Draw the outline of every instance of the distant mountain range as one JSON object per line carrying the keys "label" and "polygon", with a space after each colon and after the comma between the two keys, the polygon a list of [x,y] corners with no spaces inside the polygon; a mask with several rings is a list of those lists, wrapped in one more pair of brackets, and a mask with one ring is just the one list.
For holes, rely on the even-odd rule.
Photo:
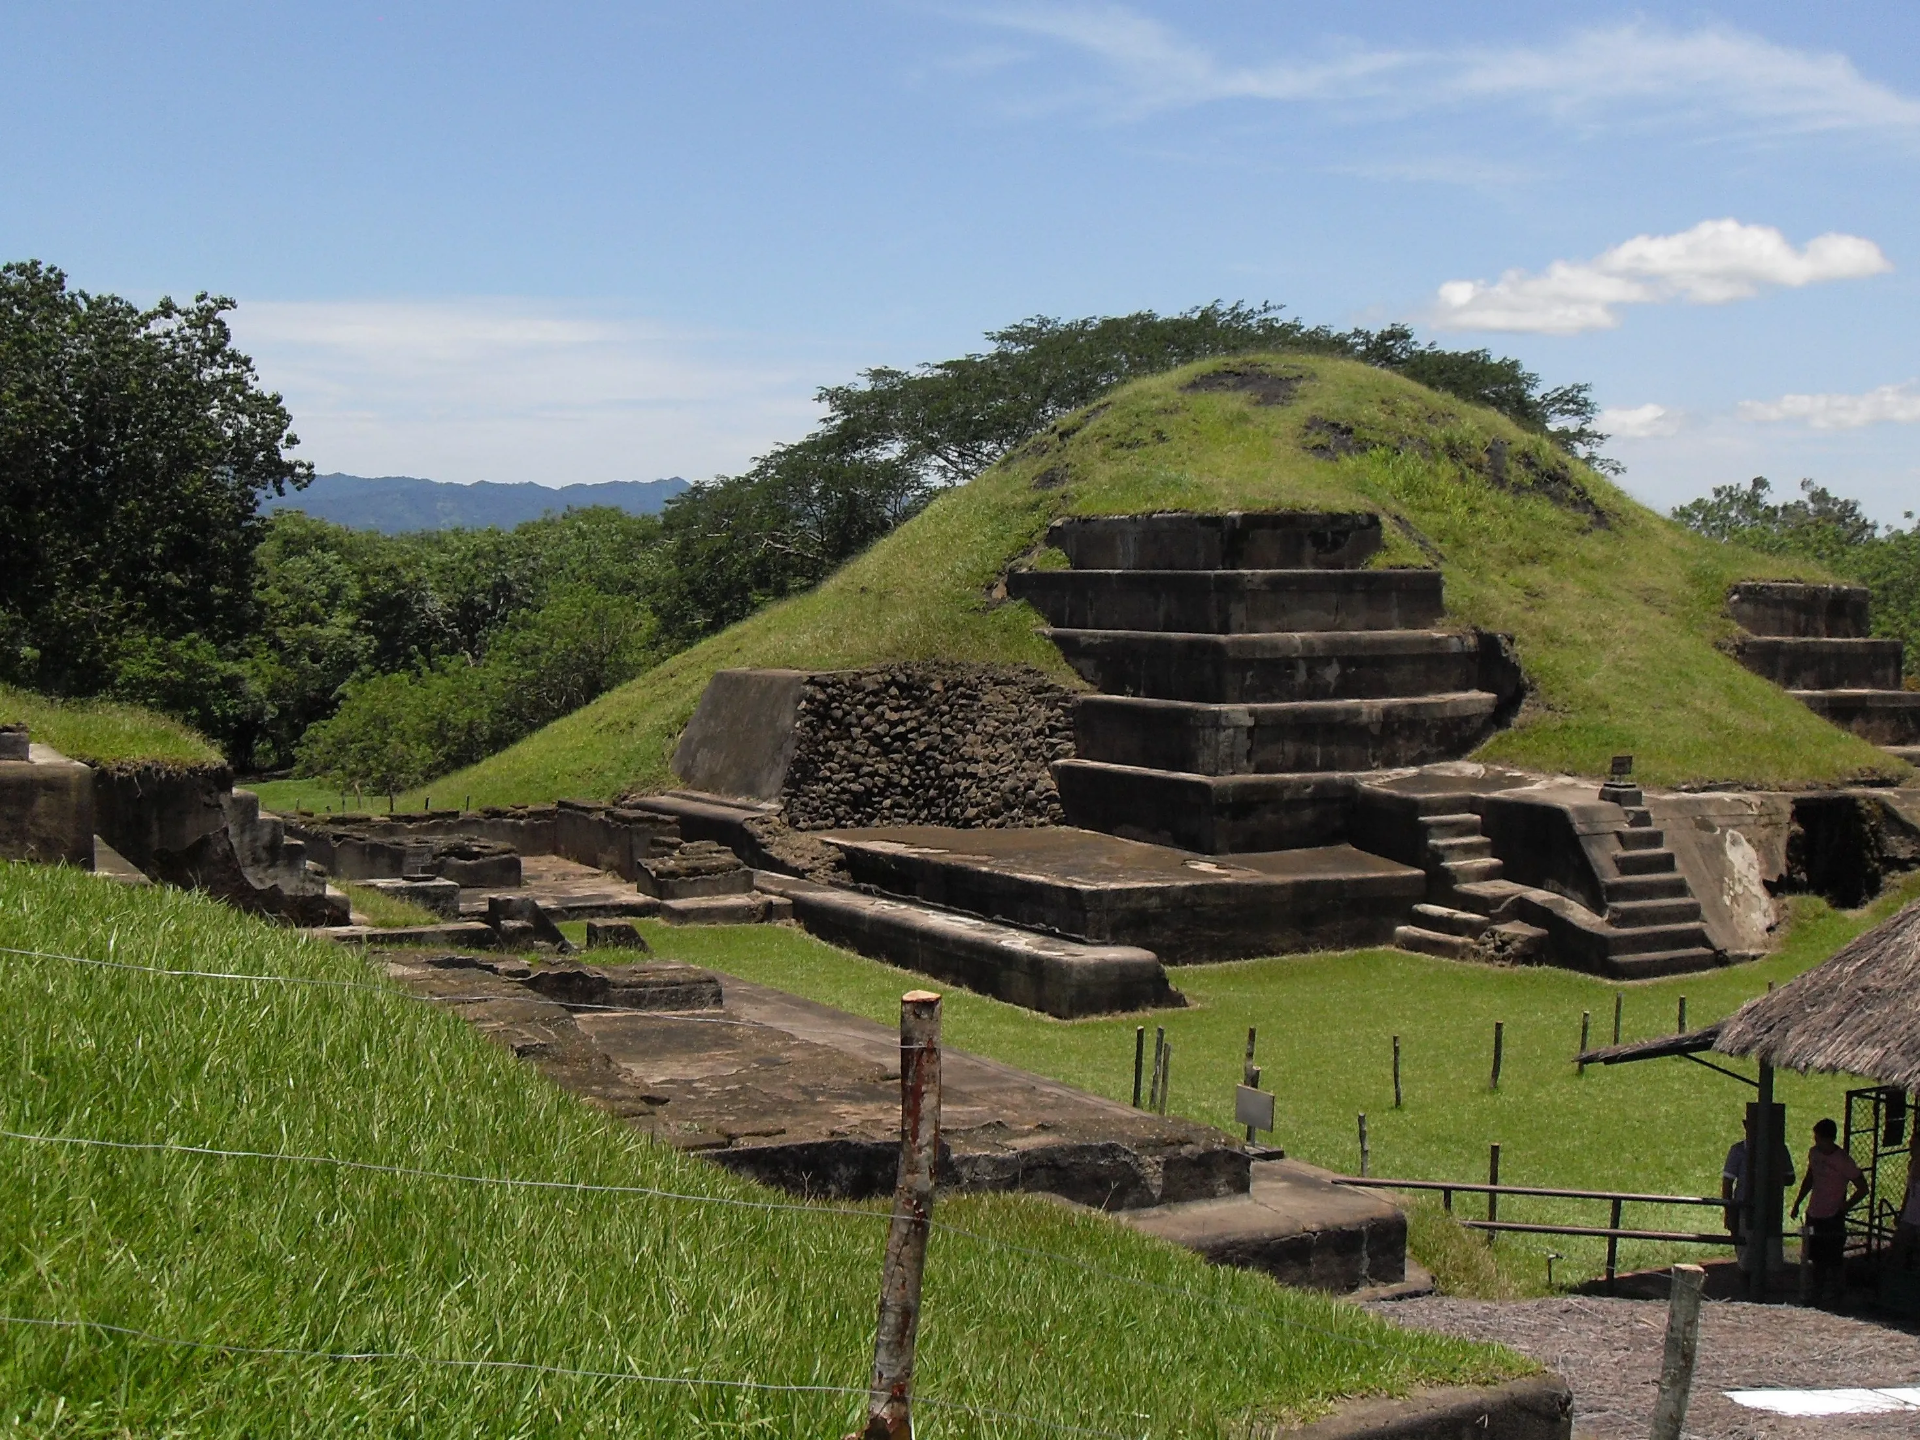
{"label": "distant mountain range", "polygon": [[307,488],[279,497],[268,496],[261,504],[264,511],[294,509],[347,527],[393,533],[457,528],[510,527],[570,508],[605,505],[637,514],[658,514],[669,498],[689,488],[687,480],[677,477],[645,482],[630,481],[548,487],[528,482],[459,484],[404,476],[366,477],[333,473],[318,475]]}

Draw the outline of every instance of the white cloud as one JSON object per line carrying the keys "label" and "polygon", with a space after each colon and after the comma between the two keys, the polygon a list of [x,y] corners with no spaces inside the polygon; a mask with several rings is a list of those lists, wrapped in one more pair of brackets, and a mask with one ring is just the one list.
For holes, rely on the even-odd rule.
{"label": "white cloud", "polygon": [[1595,419],[1595,426],[1611,437],[1633,440],[1669,436],[1680,430],[1684,418],[1681,413],[1656,403],[1648,403],[1636,407],[1612,408],[1601,411]]}
{"label": "white cloud", "polygon": [[1366,103],[1355,113],[1371,119],[1434,107],[1511,102],[1563,119],[1589,122],[1601,112],[1614,112],[1639,125],[1684,113],[1723,123],[1732,117],[1769,131],[1871,130],[1920,135],[1920,101],[1864,77],[1846,55],[1796,49],[1723,26],[1683,32],[1646,22],[1583,30],[1546,46],[1483,46],[1412,50],[1348,46],[1305,61],[1230,62],[1158,21],[1121,6],[1074,5],[977,14],[982,23],[1059,42],[1101,62],[1113,75],[1106,103],[1124,114],[1242,99],[1289,103]]}
{"label": "white cloud", "polygon": [[696,479],[737,469],[777,440],[799,438],[819,413],[810,398],[819,378],[788,357],[770,358],[751,338],[694,335],[584,306],[496,298],[440,302],[248,302],[230,316],[237,340],[255,359],[264,384],[283,392],[302,442],[298,452],[322,469],[367,474],[408,473],[446,480],[528,480],[553,484],[682,475]]}
{"label": "white cloud", "polygon": [[1677,235],[1635,237],[1586,262],[1555,261],[1542,273],[1508,270],[1497,281],[1453,280],[1440,286],[1431,321],[1442,328],[1566,334],[1618,326],[1618,306],[1679,300],[1699,304],[1717,304],[1751,297],[1768,287],[1797,287],[1833,280],[1860,278],[1888,272],[1893,266],[1873,241],[1837,233],[1820,235],[1798,250],[1776,228],[1725,219],[1705,221]]}
{"label": "white cloud", "polygon": [[1888,384],[1862,394],[1789,394],[1770,402],[1743,401],[1739,407],[1740,419],[1758,422],[1799,421],[1816,430],[1855,429],[1879,423],[1920,423],[1920,387],[1911,381],[1900,384]]}

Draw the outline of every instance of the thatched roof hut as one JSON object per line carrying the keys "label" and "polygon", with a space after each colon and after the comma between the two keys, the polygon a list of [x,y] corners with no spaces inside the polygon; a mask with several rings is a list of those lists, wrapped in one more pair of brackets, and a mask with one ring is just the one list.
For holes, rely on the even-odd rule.
{"label": "thatched roof hut", "polygon": [[1754,998],[1715,1028],[1710,1048],[1722,1054],[1751,1057],[1780,1069],[1854,1073],[1913,1093],[1920,1092],[1920,902],[1913,902],[1887,921],[1855,939],[1822,964],[1768,994]]}

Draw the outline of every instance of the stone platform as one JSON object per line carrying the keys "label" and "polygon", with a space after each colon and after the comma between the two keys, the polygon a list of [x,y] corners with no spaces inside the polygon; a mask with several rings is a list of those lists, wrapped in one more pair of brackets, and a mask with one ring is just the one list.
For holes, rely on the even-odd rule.
{"label": "stone platform", "polygon": [[1068,827],[972,830],[906,826],[823,832],[820,837],[842,852],[857,885],[1032,929],[1096,943],[1145,946],[1167,963],[1188,963],[1384,943],[1427,887],[1425,872],[1342,844],[1226,857],[1203,855]]}
{"label": "stone platform", "polygon": [[[669,1144],[764,1183],[817,1198],[871,1198],[892,1192],[899,1155],[899,1042],[897,1030],[790,994],[673,962],[597,966],[397,951],[373,956],[400,983],[443,1002],[567,1090]],[[1106,1212],[1221,1263],[1261,1270],[1283,1283],[1340,1291],[1395,1282],[1405,1273],[1404,1218],[1376,1198],[1339,1190],[1306,1166],[1252,1159],[1235,1140],[1210,1127],[1137,1109],[983,1057],[946,1047],[942,1054],[940,1186],[944,1192],[1030,1191]]]}

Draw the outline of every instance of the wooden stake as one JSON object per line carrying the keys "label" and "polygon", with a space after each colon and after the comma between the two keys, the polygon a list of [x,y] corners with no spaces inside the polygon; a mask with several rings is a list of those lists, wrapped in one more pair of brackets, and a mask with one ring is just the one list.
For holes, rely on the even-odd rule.
{"label": "wooden stake", "polygon": [[1621,1042],[1622,1028],[1622,1020],[1624,996],[1623,992],[1616,992],[1613,1025],[1613,1044],[1617,1045]]}
{"label": "wooden stake", "polygon": [[1682,993],[1678,998],[1677,1019],[1677,1026],[1676,1033],[1685,1033],[1687,1028],[1687,997]]}
{"label": "wooden stake", "polygon": [[1700,1308],[1705,1271],[1698,1265],[1675,1265],[1671,1273],[1669,1317],[1659,1387],[1649,1440],[1680,1440],[1688,1407],[1698,1342]]}
{"label": "wooden stake", "polygon": [[1169,1041],[1162,1050],[1161,1063],[1161,1076],[1158,1113],[1163,1116],[1167,1113],[1169,1098],[1171,1056],[1173,1048]]}
{"label": "wooden stake", "polygon": [[[1488,1186],[1497,1186],[1499,1182],[1500,1159],[1501,1147],[1497,1141],[1490,1145]],[[1491,1189],[1488,1194],[1487,1218],[1490,1223],[1498,1219],[1498,1193]]]}
{"label": "wooden stake", "polygon": [[1163,1057],[1166,1046],[1165,1027],[1156,1027],[1153,1059],[1149,1080],[1149,1093],[1147,1109],[1151,1111],[1158,1111],[1163,1074]]}
{"label": "wooden stake", "polygon": [[1492,1065],[1490,1089],[1498,1090],[1503,1060],[1504,1030],[1503,1022],[1496,1021],[1494,1027]]}
{"label": "wooden stake", "polygon": [[912,1440],[911,1394],[922,1280],[933,1199],[940,1110],[940,995],[918,990],[904,994],[901,1004],[901,1153],[893,1214],[885,1250],[867,1423],[857,1440]]}
{"label": "wooden stake", "polygon": [[1401,1043],[1399,1035],[1395,1035],[1392,1040],[1394,1105],[1396,1109],[1401,1108],[1402,1104],[1401,1059]]}
{"label": "wooden stake", "polygon": [[1370,1161],[1370,1151],[1367,1115],[1361,1111],[1358,1116],[1358,1129],[1360,1164],[1359,1174],[1363,1179],[1369,1175]]}
{"label": "wooden stake", "polygon": [[[1583,1011],[1582,1016],[1579,1049],[1579,1054],[1583,1054],[1589,1049],[1589,1041],[1591,1016],[1589,1011]],[[1577,1074],[1583,1076],[1585,1067],[1584,1062],[1577,1062]]]}
{"label": "wooden stake", "polygon": [[1132,1106],[1136,1109],[1141,1108],[1144,1058],[1145,1027],[1139,1025],[1136,1029],[1136,1040],[1133,1071]]}

